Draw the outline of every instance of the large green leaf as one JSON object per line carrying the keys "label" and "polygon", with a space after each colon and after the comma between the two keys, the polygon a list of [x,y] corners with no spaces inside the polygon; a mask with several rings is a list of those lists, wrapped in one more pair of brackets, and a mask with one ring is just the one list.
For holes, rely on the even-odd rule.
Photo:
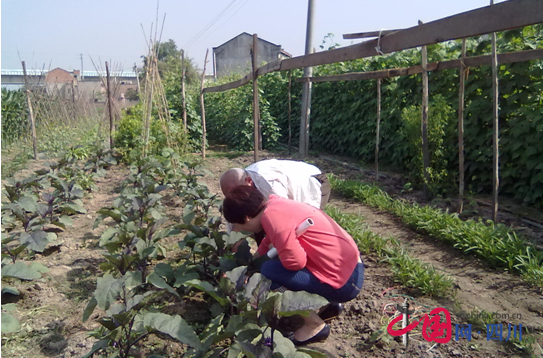
{"label": "large green leaf", "polygon": [[239,266],[230,271],[226,272],[226,277],[231,280],[234,285],[235,285],[236,289],[237,290],[241,288],[245,282],[247,278],[246,274],[247,270],[247,266]]}
{"label": "large green leaf", "polygon": [[[21,244],[26,244],[28,249],[38,252],[44,252],[45,248],[50,241],[47,232],[40,230],[41,231],[36,231],[29,234],[27,233],[21,233],[20,240]],[[55,237],[56,239],[56,234]]]}
{"label": "large green leaf", "polygon": [[146,313],[144,316],[144,326],[169,335],[175,339],[192,347],[198,349],[201,347],[201,343],[193,328],[186,323],[179,315],[171,316],[161,313]]}
{"label": "large green leaf", "polygon": [[163,263],[158,263],[155,268],[155,272],[160,276],[166,278],[167,281],[173,281],[175,277],[174,272],[174,270],[171,265]]}
{"label": "large green leaf", "polygon": [[295,292],[291,291],[287,291],[282,295],[281,306],[281,311],[278,313],[283,316],[303,315],[307,315],[308,311],[314,311],[329,303],[326,299],[321,296],[303,291],[299,291]]}
{"label": "large green leaf", "polygon": [[109,346],[110,340],[108,339],[105,339],[95,342],[90,352],[83,356],[82,358],[89,358],[93,357],[94,353],[100,350]]}
{"label": "large green leaf", "polygon": [[10,277],[17,278],[23,280],[32,280],[40,278],[41,276],[40,272],[36,269],[24,263],[19,261],[14,264],[9,264],[3,267],[1,271],[2,277]]}
{"label": "large green leaf", "polygon": [[83,214],[87,213],[86,209],[83,207],[74,203],[66,203],[62,205],[61,205],[59,209],[61,212],[69,215],[72,214]]}
{"label": "large green leaf", "polygon": [[7,293],[12,295],[16,295],[16,296],[20,295],[20,291],[13,287],[2,287],[2,294]]}
{"label": "large green leaf", "polygon": [[24,211],[31,212],[36,212],[37,210],[37,206],[36,199],[34,196],[24,195],[17,202],[17,203]]}
{"label": "large green leaf", "polygon": [[105,310],[109,309],[110,305],[114,303],[121,291],[124,284],[124,278],[116,278],[112,275],[108,273],[102,277],[97,279],[97,287],[94,296],[96,299],[98,305],[101,309]]}
{"label": "large green leaf", "polygon": [[107,228],[102,234],[100,238],[100,244],[101,246],[106,244],[109,243],[114,236],[119,233],[120,230],[118,228],[114,227],[109,227],[111,228]]}
{"label": "large green leaf", "polygon": [[82,320],[83,322],[87,321],[90,316],[94,310],[97,304],[97,301],[95,297],[93,296],[90,300],[86,307],[84,311]]}
{"label": "large green leaf", "polygon": [[154,286],[158,288],[165,289],[169,292],[179,297],[179,295],[175,290],[174,288],[167,284],[167,283],[163,278],[159,276],[154,272],[151,273],[151,274],[147,276],[146,282],[149,283],[153,284]]}
{"label": "large green leaf", "polygon": [[240,346],[242,350],[246,357],[251,358],[271,358],[273,354],[272,348],[265,346],[258,346],[248,342],[240,341],[236,341]]}
{"label": "large green leaf", "polygon": [[200,290],[208,294],[216,300],[223,306],[224,306],[229,302],[227,298],[221,297],[219,295],[215,287],[208,282],[199,280],[191,280],[185,282],[185,285],[191,286]]}
{"label": "large green leaf", "polygon": [[1,316],[1,332],[4,333],[10,333],[18,331],[20,328],[20,324],[16,318],[12,315],[8,313],[3,313],[2,311]]}
{"label": "large green leaf", "polygon": [[142,284],[143,280],[142,279],[142,272],[140,271],[135,271],[133,272],[127,272],[125,275],[126,280],[125,282],[125,286],[128,290],[132,290],[133,288],[138,286]]}

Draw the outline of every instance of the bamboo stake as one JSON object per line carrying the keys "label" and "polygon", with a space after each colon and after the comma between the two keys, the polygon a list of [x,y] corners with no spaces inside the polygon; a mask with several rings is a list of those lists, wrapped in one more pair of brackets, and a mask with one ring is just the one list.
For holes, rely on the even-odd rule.
{"label": "bamboo stake", "polygon": [[260,126],[259,96],[258,89],[257,59],[257,47],[258,39],[257,34],[253,34],[252,57],[253,81],[253,105],[254,127],[254,160],[256,163],[259,159],[259,149],[261,149],[261,143],[259,126]]}
{"label": "bamboo stake", "polygon": [[182,58],[182,75],[181,84],[182,104],[182,111],[183,125],[185,130],[187,130],[187,116],[186,107],[185,86],[185,76],[186,72],[185,63],[184,51],[183,49],[181,54]]}
{"label": "bamboo stake", "polygon": [[[497,223],[498,203],[499,175],[499,152],[498,143],[499,139],[498,136],[499,128],[498,107],[499,103],[498,92],[498,75],[497,70],[498,63],[497,58],[496,39],[496,35],[495,31],[492,35],[492,78],[493,100],[493,202],[492,213],[493,221]],[[494,1],[490,0],[490,6],[494,5]]]}
{"label": "bamboo stake", "polygon": [[381,105],[381,79],[377,79],[377,114],[376,133],[375,156],[375,180],[378,181],[378,165],[379,151],[380,131],[380,127]]}
{"label": "bamboo stake", "polygon": [[154,57],[152,54],[149,56],[145,88],[146,93],[147,91],[147,97],[146,110],[143,114],[144,115],[143,126],[143,131],[144,143],[142,152],[142,156],[145,157],[147,153],[149,138],[150,128],[150,124],[152,112],[152,105],[153,93],[154,89],[153,82],[154,71],[152,71],[151,66],[153,66],[154,61]]}
{"label": "bamboo stake", "polygon": [[205,74],[207,61],[209,49],[208,50],[207,48],[204,62],[204,66],[202,74],[201,85],[200,96],[200,100],[202,115],[202,131],[203,129],[202,138],[202,157],[205,161],[206,153],[206,128],[205,113],[204,92],[203,93]]}
{"label": "bamboo stake", "polygon": [[134,71],[136,75],[137,87],[138,98],[140,95],[141,97],[141,91],[139,78],[139,74],[137,68],[136,63],[134,63]]}
{"label": "bamboo stake", "polygon": [[466,54],[466,41],[465,37],[462,41],[460,76],[459,94],[458,111],[458,135],[459,157],[459,190],[458,209],[458,213],[462,213],[463,209],[464,189],[464,100],[465,82],[467,75],[467,69],[464,62]]}
{"label": "bamboo stake", "polygon": [[421,121],[422,143],[423,165],[424,180],[424,184],[423,189],[425,198],[428,199],[429,197],[429,191],[428,187],[429,181],[429,174],[428,170],[430,165],[429,151],[428,134],[428,82],[427,59],[427,47],[423,45],[422,50],[422,69],[423,67],[422,76],[422,117]]}
{"label": "bamboo stake", "polygon": [[292,70],[289,70],[288,94],[288,153],[290,156],[291,152],[291,141],[292,137],[291,128],[291,85],[292,79],[291,74],[292,76]]}
{"label": "bamboo stake", "polygon": [[109,133],[110,149],[113,149],[113,140],[112,136],[113,128],[112,104],[111,102],[110,81],[110,76],[108,63],[106,60],[105,65],[106,69],[107,93],[108,106],[109,116],[110,128]]}
{"label": "bamboo stake", "polygon": [[29,111],[29,119],[31,127],[31,132],[33,144],[33,149],[34,159],[36,160],[38,159],[37,152],[37,141],[35,125],[34,117],[31,98],[31,93],[27,76],[26,70],[26,66],[24,61],[22,61],[23,72],[25,85],[25,91],[28,109]]}

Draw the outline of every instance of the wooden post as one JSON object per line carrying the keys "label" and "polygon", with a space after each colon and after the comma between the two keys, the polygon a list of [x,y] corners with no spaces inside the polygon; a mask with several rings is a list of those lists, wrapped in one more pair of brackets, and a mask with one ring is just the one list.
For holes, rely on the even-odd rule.
{"label": "wooden post", "polygon": [[110,78],[108,62],[106,60],[105,64],[106,70],[106,74],[107,88],[106,88],[108,104],[109,120],[110,124],[109,137],[110,145],[110,149],[113,149],[113,140],[112,136],[113,128],[113,124],[112,105],[111,101],[110,82]]}
{"label": "wooden post", "polygon": [[462,213],[463,209],[464,187],[464,114],[464,100],[465,82],[467,75],[467,68],[464,62],[466,53],[466,41],[465,37],[462,41],[460,73],[459,97],[458,108],[458,136],[459,158],[459,190],[458,209],[458,213]]}
{"label": "wooden post", "polygon": [[260,132],[259,128],[260,124],[259,97],[258,89],[257,62],[257,50],[258,38],[257,34],[253,34],[252,57],[253,81],[253,104],[254,126],[254,160],[256,163],[259,159],[259,150],[261,147]]}
{"label": "wooden post", "polygon": [[428,169],[430,165],[429,151],[428,132],[428,82],[427,59],[427,47],[423,45],[422,50],[422,115],[421,124],[422,144],[423,166],[424,180],[424,184],[423,189],[425,198],[428,199],[429,197],[428,182],[429,184],[429,174]]}
{"label": "wooden post", "polygon": [[23,73],[24,77],[25,89],[27,104],[29,112],[29,119],[31,128],[31,132],[33,144],[34,160],[38,159],[37,152],[37,139],[36,135],[35,122],[34,118],[32,105],[31,100],[31,94],[29,84],[27,77],[25,62],[22,60]]}
{"label": "wooden post", "polygon": [[290,156],[291,152],[291,141],[292,137],[291,128],[291,85],[292,81],[291,80],[292,70],[289,70],[288,94],[288,153]]}
{"label": "wooden post", "polygon": [[186,72],[185,65],[184,50],[182,50],[182,55],[181,53],[182,59],[182,75],[181,84],[182,104],[182,111],[183,125],[185,130],[187,130],[187,118],[186,107],[185,86],[185,76]]}
{"label": "wooden post", "polygon": [[381,79],[377,79],[377,110],[376,133],[375,156],[375,180],[378,181],[378,163],[379,152],[380,130],[380,126],[381,104]]}
{"label": "wooden post", "polygon": [[202,115],[202,132],[203,130],[202,137],[202,157],[205,161],[206,153],[206,130],[205,111],[204,94],[203,90],[204,86],[205,74],[207,61],[209,49],[206,49],[206,53],[204,62],[204,66],[202,74],[201,85],[200,96],[200,100]]}
{"label": "wooden post", "polygon": [[[495,31],[492,35],[492,78],[493,100],[493,196],[492,217],[494,222],[497,222],[498,204],[499,172],[499,166],[498,129],[499,131],[498,108],[499,101],[498,94],[498,67],[496,43],[496,34]],[[494,5],[494,1],[490,0],[490,5]]]}

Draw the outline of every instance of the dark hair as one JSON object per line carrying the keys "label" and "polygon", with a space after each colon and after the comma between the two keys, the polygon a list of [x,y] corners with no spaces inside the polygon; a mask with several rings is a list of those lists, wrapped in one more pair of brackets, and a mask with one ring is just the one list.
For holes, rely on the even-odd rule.
{"label": "dark hair", "polygon": [[225,218],[228,222],[233,223],[244,224],[247,218],[251,219],[258,215],[265,207],[266,203],[266,199],[260,191],[253,186],[242,185],[236,187],[229,192],[227,197],[224,199],[222,209]]}

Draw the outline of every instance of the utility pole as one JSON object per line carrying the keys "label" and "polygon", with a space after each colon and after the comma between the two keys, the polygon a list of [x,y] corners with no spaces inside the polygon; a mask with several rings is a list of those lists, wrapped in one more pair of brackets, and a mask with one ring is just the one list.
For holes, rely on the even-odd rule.
{"label": "utility pole", "polygon": [[81,52],[80,56],[81,64],[81,73],[80,78],[81,76],[81,81],[85,80],[84,79],[83,64],[83,55]]}
{"label": "utility pole", "polygon": [[[310,120],[311,98],[311,83],[308,79],[303,85],[301,111],[300,129],[299,140],[299,154],[303,157],[308,154],[309,142],[309,128]],[[308,11],[306,35],[305,55],[312,53],[314,9],[314,0],[308,0]],[[312,76],[312,67],[305,67],[303,77],[307,78]]]}

